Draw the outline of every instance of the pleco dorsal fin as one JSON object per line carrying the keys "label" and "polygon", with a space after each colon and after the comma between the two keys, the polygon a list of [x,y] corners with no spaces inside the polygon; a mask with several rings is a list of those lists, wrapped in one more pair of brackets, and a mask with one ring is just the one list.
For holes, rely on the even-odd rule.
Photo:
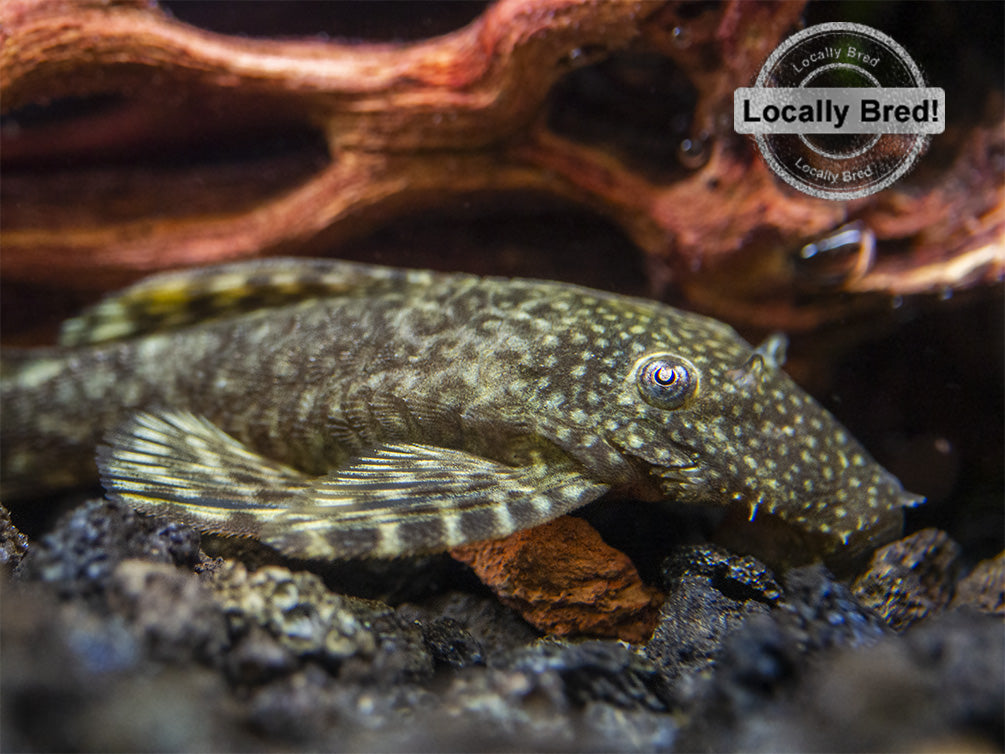
{"label": "pleco dorsal fin", "polygon": [[98,343],[134,337],[328,296],[373,295],[379,288],[421,281],[429,272],[406,271],[334,260],[314,259],[277,258],[165,273],[148,278],[105,299],[64,324],[59,337],[60,346],[75,346]]}
{"label": "pleco dorsal fin", "polygon": [[609,488],[586,478],[569,465],[539,462],[513,467],[457,450],[412,443],[379,444],[348,465],[322,477],[311,478],[257,455],[204,419],[180,411],[157,415],[139,414],[110,436],[99,457],[103,483],[110,494],[149,513],[174,516],[201,530],[232,535],[256,537],[289,556],[310,559],[339,559],[365,556],[390,557],[440,550],[474,541],[498,538],[545,522],[588,503]]}

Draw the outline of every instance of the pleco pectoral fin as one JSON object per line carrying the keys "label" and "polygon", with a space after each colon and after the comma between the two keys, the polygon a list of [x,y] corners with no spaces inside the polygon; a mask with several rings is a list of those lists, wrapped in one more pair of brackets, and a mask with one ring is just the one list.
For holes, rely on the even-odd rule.
{"label": "pleco pectoral fin", "polygon": [[139,414],[111,435],[98,454],[103,483],[110,494],[145,511],[177,518],[201,530],[233,535],[253,535],[291,557],[338,559],[364,556],[391,557],[443,549],[479,540],[497,538],[543,523],[587,503],[603,494],[608,488],[581,475],[570,465],[541,462],[515,468],[457,450],[417,444],[381,444],[349,465],[324,477],[312,478],[256,454],[206,420],[184,412]]}
{"label": "pleco pectoral fin", "polygon": [[98,463],[103,485],[110,495],[148,513],[174,517],[202,531],[239,536],[259,536],[262,526],[301,495],[311,482],[310,478],[291,468],[258,455],[205,419],[186,412],[166,412],[158,414],[139,413],[109,435],[98,453]]}
{"label": "pleco pectoral fin", "polygon": [[608,486],[589,480],[570,466],[540,463],[515,468],[461,451],[419,444],[389,444],[380,446],[348,467],[316,481],[299,508],[291,508],[269,522],[262,539],[286,554],[309,558],[391,557],[440,550],[475,541],[498,538],[541,524],[591,501],[607,491]]}

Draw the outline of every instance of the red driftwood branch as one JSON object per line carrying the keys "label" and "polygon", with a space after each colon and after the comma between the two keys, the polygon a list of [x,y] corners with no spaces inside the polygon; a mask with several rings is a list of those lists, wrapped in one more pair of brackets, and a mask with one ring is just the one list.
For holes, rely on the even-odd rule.
{"label": "red driftwood branch", "polygon": [[[691,304],[735,321],[759,326],[804,329],[897,295],[953,290],[999,279],[1005,267],[1001,106],[992,102],[987,124],[955,134],[955,157],[882,194],[842,205],[797,194],[771,174],[748,141],[732,133],[732,91],[751,81],[768,53],[799,22],[799,4],[729,2],[717,7],[618,0],[500,0],[464,29],[417,43],[376,44],[248,39],[207,32],[179,22],[146,3],[121,0],[7,0],[0,11],[0,98],[6,111],[68,97],[113,93],[120,99],[101,112],[68,120],[4,130],[3,279],[77,288],[107,288],[158,269],[279,253],[338,253],[338,244],[410,209],[435,206],[476,192],[544,193],[594,209],[620,226]],[[573,71],[626,53],[667,58],[698,92],[691,118],[691,144],[698,155],[672,177],[653,176],[619,158],[615,149],[554,130],[546,116],[555,87]],[[132,157],[282,127],[313,129],[328,147],[320,164],[249,165],[222,176],[217,166],[194,168],[182,175],[130,162]],[[853,218],[869,225],[879,242],[874,265],[838,284],[799,277],[797,250],[804,244]]]}

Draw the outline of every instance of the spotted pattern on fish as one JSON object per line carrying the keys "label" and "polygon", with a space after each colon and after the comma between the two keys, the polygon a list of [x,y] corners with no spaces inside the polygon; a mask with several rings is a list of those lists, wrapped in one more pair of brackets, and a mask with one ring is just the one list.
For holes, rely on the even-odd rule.
{"label": "spotted pattern on fish", "polygon": [[108,492],[144,510],[175,516],[203,530],[254,537],[297,557],[397,556],[499,537],[548,521],[610,492],[644,501],[671,499],[773,515],[837,548],[851,540],[873,544],[899,531],[902,507],[918,501],[780,368],[785,341],[776,335],[755,350],[724,323],[657,303],[560,283],[402,270],[332,261],[283,259],[258,261],[157,276],[112,297],[65,326],[60,347],[4,351],[2,365],[2,490],[8,498],[89,481],[99,473]]}

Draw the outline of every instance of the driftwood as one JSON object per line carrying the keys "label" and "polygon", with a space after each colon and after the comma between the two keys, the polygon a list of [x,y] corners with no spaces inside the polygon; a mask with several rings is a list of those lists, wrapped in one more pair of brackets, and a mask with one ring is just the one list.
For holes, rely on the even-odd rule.
{"label": "driftwood", "polygon": [[[275,254],[338,253],[339,245],[400,215],[489,191],[555,197],[608,217],[646,254],[655,287],[668,280],[685,302],[743,325],[800,330],[910,294],[943,293],[1000,279],[1005,268],[1002,99],[990,97],[984,122],[952,127],[940,140],[940,167],[924,165],[893,189],[848,204],[817,200],[793,191],[771,174],[750,141],[732,132],[732,92],[752,81],[766,56],[799,22],[802,6],[787,2],[704,4],[577,0],[501,0],[464,28],[425,41],[383,44],[252,39],[213,33],[181,23],[147,2],[79,0],[6,0],[0,9],[0,101],[12,120],[3,133],[3,280],[7,284],[96,291],[160,269]],[[575,71],[626,59],[660,63],[678,72],[693,87],[695,99],[677,170],[659,174],[626,160],[605,138],[582,139],[575,129],[555,128],[555,92]],[[313,134],[322,147],[313,156],[165,171],[150,160],[160,153],[283,129]],[[851,220],[861,221],[877,235],[876,260],[853,275],[818,280],[798,267],[800,246]],[[93,111],[33,122],[24,114],[42,103],[112,94]]]}

